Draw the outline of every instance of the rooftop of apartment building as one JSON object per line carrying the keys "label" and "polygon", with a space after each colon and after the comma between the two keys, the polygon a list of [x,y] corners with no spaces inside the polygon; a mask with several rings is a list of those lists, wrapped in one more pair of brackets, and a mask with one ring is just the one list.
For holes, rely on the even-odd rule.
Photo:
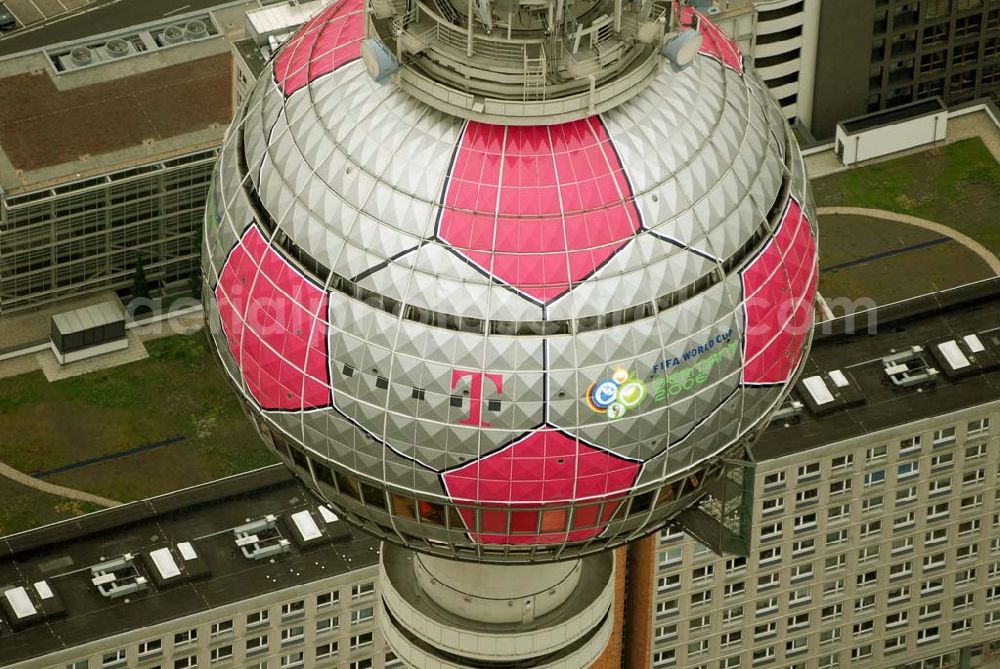
{"label": "rooftop of apartment building", "polygon": [[219,145],[233,113],[231,42],[243,37],[245,9],[260,7],[256,0],[210,9],[214,3],[196,2],[202,9],[180,8],[184,11],[139,25],[105,22],[111,29],[99,34],[67,32],[59,22],[32,30],[32,44],[48,32],[53,43],[15,54],[8,51],[17,34],[0,42],[0,186],[8,195],[48,188],[112,171],[161,160]]}
{"label": "rooftop of apartment building", "polygon": [[280,590],[328,578],[377,564],[379,541],[354,531],[324,507],[280,465],[271,467],[13,535],[0,540],[0,666],[16,662]]}
{"label": "rooftop of apartment building", "polygon": [[836,320],[830,333],[817,332],[809,360],[788,401],[754,447],[754,456],[760,461],[773,459],[1000,399],[1000,277],[882,307],[857,315],[852,329],[848,318]]}

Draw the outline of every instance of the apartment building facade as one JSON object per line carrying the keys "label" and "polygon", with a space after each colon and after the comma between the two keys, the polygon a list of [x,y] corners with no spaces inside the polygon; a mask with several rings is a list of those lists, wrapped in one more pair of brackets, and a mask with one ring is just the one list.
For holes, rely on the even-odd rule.
{"label": "apartment building facade", "polygon": [[751,49],[756,69],[779,103],[786,118],[791,122],[807,127],[811,126],[819,30],[820,0],[754,0],[756,17],[754,35]]}
{"label": "apartment building facade", "polygon": [[197,667],[256,669],[394,669],[403,666],[386,645],[376,620],[379,541],[354,532],[329,509],[317,503],[283,466],[278,465],[14,535],[0,539],[0,665],[12,669],[190,669]]}
{"label": "apartment building facade", "polygon": [[679,534],[662,533],[658,555],[652,667],[813,667],[827,669],[852,666],[893,667],[976,666],[959,662],[982,656],[1000,636],[1000,506],[996,498],[1000,444],[995,427],[1000,419],[1000,403],[948,416],[762,464],[758,478],[757,538],[750,558],[720,559]]}
{"label": "apartment building facade", "polygon": [[[821,669],[864,667],[920,669],[979,666],[1000,651],[1000,374],[996,365],[1000,303],[994,298],[984,315],[982,302],[937,318],[933,327],[887,324],[888,334],[817,343],[805,379],[821,379],[829,394],[814,381],[801,382],[783,413],[762,436],[757,452],[753,543],[748,557],[720,558],[681,533],[662,532],[658,539],[652,618],[651,665],[656,669],[744,669],[766,667]],[[989,369],[957,378],[933,350],[976,332],[984,348],[966,361]],[[899,355],[923,357],[936,385],[894,386],[879,355]]]}
{"label": "apartment building facade", "polygon": [[402,665],[382,642],[374,619],[376,566],[369,566],[310,584],[240,601],[234,605],[212,609],[75,648],[63,654],[74,659],[64,662],[51,662],[52,658],[42,658],[43,666],[53,669],[111,669],[133,667],[144,669],[191,669],[197,667],[239,667],[243,669],[301,669],[305,667],[325,667],[341,669],[400,669]]}

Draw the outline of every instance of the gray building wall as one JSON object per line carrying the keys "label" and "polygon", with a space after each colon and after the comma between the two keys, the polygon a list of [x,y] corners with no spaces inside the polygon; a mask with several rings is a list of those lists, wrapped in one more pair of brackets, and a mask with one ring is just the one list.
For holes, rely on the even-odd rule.
{"label": "gray building wall", "polygon": [[987,96],[1000,103],[1000,0],[834,0],[822,4],[812,131],[817,138],[831,138],[838,121],[940,95],[949,107]]}
{"label": "gray building wall", "polygon": [[837,122],[866,113],[871,52],[874,27],[873,18],[876,0],[836,0],[821,3],[820,23],[811,132],[818,138],[833,137]]}

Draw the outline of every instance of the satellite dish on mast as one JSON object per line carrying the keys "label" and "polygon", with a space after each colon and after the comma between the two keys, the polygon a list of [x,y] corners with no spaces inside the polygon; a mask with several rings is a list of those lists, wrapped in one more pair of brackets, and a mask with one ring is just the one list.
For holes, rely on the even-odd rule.
{"label": "satellite dish on mast", "polygon": [[692,63],[702,47],[703,37],[701,33],[694,29],[688,28],[666,41],[661,50],[662,54],[679,69],[684,69]]}
{"label": "satellite dish on mast", "polygon": [[395,73],[399,71],[399,64],[395,57],[386,45],[378,39],[368,38],[362,41],[360,47],[360,54],[368,74],[376,83],[383,84]]}

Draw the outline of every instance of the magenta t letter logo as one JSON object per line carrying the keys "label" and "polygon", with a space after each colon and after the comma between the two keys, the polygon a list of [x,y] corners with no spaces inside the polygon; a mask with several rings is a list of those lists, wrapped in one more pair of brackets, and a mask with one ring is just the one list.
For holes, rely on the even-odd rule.
{"label": "magenta t letter logo", "polygon": [[462,424],[483,427],[489,427],[490,423],[482,420],[482,405],[483,381],[484,377],[492,382],[498,394],[502,394],[502,375],[462,370],[453,370],[451,388],[455,389],[461,379],[467,377],[471,377],[470,384],[470,409],[469,416],[458,423]]}

